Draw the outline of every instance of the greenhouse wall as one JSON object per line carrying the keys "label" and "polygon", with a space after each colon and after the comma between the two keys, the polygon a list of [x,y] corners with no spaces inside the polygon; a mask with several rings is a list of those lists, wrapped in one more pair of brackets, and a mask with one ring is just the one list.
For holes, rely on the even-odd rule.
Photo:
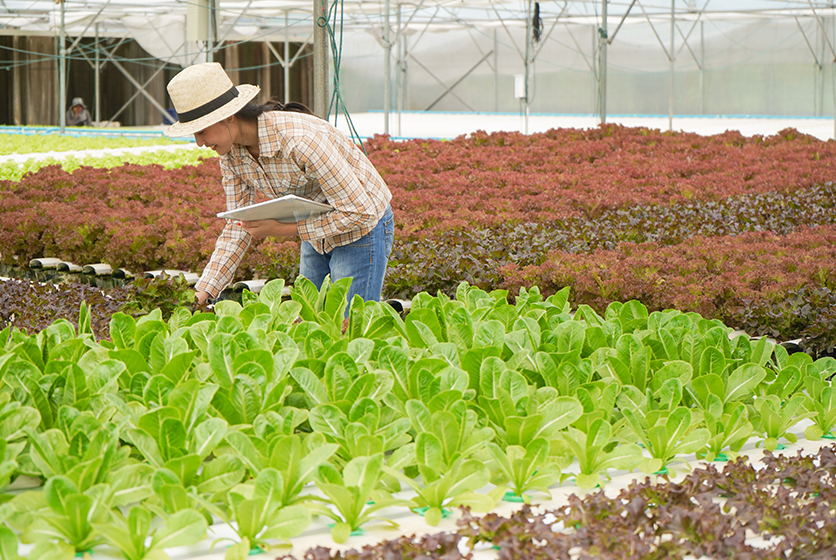
{"label": "greenhouse wall", "polygon": [[[780,13],[760,12],[677,12],[671,49],[671,20],[661,12],[644,17],[638,7],[616,32],[622,14],[610,14],[608,25],[612,43],[608,46],[606,113],[616,115],[703,115],[830,116],[834,110],[833,38],[836,34],[832,15],[816,20],[811,10]],[[403,20],[411,22],[399,41],[397,18],[390,14],[392,43],[390,110],[520,113],[524,105],[515,96],[515,77],[525,74],[525,26],[521,20],[439,18],[426,28],[403,15]],[[568,15],[544,14],[542,39],[532,44],[528,98],[530,113],[595,115],[598,111],[599,17],[573,5]],[[0,81],[0,100],[8,100],[0,114],[0,124],[58,124],[56,37],[4,36],[0,38],[1,63],[8,79]],[[384,50],[377,19],[351,26],[336,40],[341,49],[340,81],[342,98],[351,113],[384,110]],[[225,65],[236,82],[263,85],[263,97],[273,94],[284,100],[283,68],[258,35],[245,35],[242,41],[228,41],[213,57]],[[81,95],[89,105],[93,103],[92,37],[83,39],[70,56],[67,99]],[[161,55],[137,36],[120,47],[114,55],[141,84],[164,64]],[[109,119],[137,91],[109,61],[103,69],[102,119]],[[296,60],[292,70],[290,99],[312,105],[312,55],[309,47]],[[160,125],[162,119],[158,109],[142,96],[138,96],[115,118],[125,125]],[[149,92],[162,106],[170,107],[163,86],[181,67],[172,63],[149,84]],[[672,108],[670,102],[671,66],[668,51],[674,52]],[[104,44],[115,45],[116,38],[107,38]],[[282,43],[271,43],[282,54]],[[292,43],[293,57],[300,43]],[[43,91],[54,92],[50,95],[33,95]]]}
{"label": "greenhouse wall", "polygon": [[[815,19],[769,18],[761,15],[746,21],[715,19],[698,22],[677,20],[674,45],[674,114],[806,116],[832,115],[834,106],[833,56]],[[398,110],[398,81],[405,76],[406,88],[401,102],[404,110],[468,111],[489,112],[519,112],[522,104],[514,96],[515,75],[523,74],[524,28],[479,29],[474,27],[434,33],[411,29],[404,42],[406,73],[398,73],[397,46],[392,48],[392,111]],[[538,113],[596,114],[597,28],[592,24],[567,23],[554,26],[547,22],[542,41],[532,47],[537,56],[530,68],[530,112]],[[607,112],[611,114],[668,114],[670,82],[669,42],[670,21],[654,21],[653,28],[645,21],[632,20],[625,22],[608,49]],[[346,32],[340,74],[342,94],[350,110],[360,112],[383,109],[383,77],[384,55],[380,42],[367,31]],[[822,18],[825,29],[833,28],[833,18]],[[610,18],[611,34],[619,19]],[[462,80],[442,98],[446,88]],[[490,54],[496,44],[498,55]],[[479,64],[469,75],[466,71]]]}

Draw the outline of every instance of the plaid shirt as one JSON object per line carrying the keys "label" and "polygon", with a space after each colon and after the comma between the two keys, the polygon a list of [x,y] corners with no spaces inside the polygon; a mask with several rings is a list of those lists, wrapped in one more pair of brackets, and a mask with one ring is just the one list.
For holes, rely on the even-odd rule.
{"label": "plaid shirt", "polygon": [[[357,240],[371,231],[382,217],[391,197],[388,187],[358,146],[326,121],[314,116],[292,112],[270,111],[262,114],[258,120],[259,158],[257,163],[244,146],[236,144],[220,161],[227,209],[231,210],[255,203],[257,191],[270,199],[292,194],[312,200],[330,204],[334,210],[296,223],[301,239],[310,242],[317,252],[323,254]],[[205,291],[215,298],[229,285],[252,237],[233,220],[227,220],[227,224],[217,240],[214,252],[195,287],[196,291]]]}

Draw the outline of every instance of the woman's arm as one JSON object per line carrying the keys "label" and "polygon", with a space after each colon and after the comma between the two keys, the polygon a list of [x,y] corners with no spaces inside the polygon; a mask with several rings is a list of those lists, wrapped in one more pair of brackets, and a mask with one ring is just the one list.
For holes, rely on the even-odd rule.
{"label": "woman's arm", "polygon": [[[211,256],[209,261],[195,287],[196,293],[205,292],[214,298],[218,297],[224,288],[230,284],[237,268],[251,241],[251,235],[235,221],[228,220],[217,240],[214,251]],[[234,172],[221,157],[221,168],[227,209],[233,209],[252,204],[255,199],[255,193]]]}

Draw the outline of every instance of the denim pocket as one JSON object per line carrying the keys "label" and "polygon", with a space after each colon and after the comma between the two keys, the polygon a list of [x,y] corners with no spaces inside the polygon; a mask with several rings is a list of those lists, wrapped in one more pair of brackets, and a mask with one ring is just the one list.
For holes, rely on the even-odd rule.
{"label": "denim pocket", "polygon": [[367,234],[355,241],[344,246],[346,247],[368,247],[372,246],[371,234]]}

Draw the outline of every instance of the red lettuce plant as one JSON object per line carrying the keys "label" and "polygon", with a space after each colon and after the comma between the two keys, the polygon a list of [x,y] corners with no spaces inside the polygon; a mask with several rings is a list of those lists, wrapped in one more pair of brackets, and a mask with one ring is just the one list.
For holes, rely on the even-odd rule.
{"label": "red lettuce plant", "polygon": [[511,264],[502,269],[505,276],[503,287],[513,291],[524,285],[538,285],[544,294],[550,294],[565,286],[571,286],[574,304],[585,303],[600,311],[613,301],[641,300],[651,310],[674,308],[686,311],[695,311],[707,317],[718,318],[730,326],[740,326],[743,310],[757,300],[776,301],[805,285],[832,287],[836,277],[836,226],[822,226],[817,228],[805,228],[783,237],[767,232],[756,232],[724,237],[694,237],[676,245],[662,246],[655,242],[619,244],[615,249],[583,254],[552,252],[543,265],[521,268]]}
{"label": "red lettuce plant", "polygon": [[[830,256],[816,233],[795,232],[802,226],[829,226],[836,223],[836,189],[831,182],[836,154],[836,142],[822,142],[791,129],[772,136],[747,138],[736,132],[710,136],[607,125],[588,130],[556,129],[533,135],[479,132],[450,141],[418,140],[397,143],[382,135],[368,141],[368,154],[391,187],[396,218],[396,243],[384,289],[386,297],[408,298],[420,291],[452,293],[461,280],[486,289],[537,284],[547,293],[570,284],[576,291],[575,301],[601,308],[614,299],[640,299],[652,309],[674,306],[749,327],[756,316],[764,317],[763,333],[777,324],[767,313],[743,315],[742,309],[779,303],[800,286],[829,287]],[[208,160],[200,165],[167,171],[158,165],[127,165],[109,170],[81,168],[71,174],[50,166],[17,182],[0,182],[4,221],[0,221],[0,262],[9,266],[42,256],[55,256],[82,264],[101,261],[136,272],[162,268],[202,271],[223,222],[214,216],[224,206],[216,160]],[[281,277],[293,282],[298,270],[298,241],[262,240],[254,243],[238,270],[237,279]],[[797,336],[799,321],[785,321],[782,338]],[[823,330],[821,346],[836,343]]]}

